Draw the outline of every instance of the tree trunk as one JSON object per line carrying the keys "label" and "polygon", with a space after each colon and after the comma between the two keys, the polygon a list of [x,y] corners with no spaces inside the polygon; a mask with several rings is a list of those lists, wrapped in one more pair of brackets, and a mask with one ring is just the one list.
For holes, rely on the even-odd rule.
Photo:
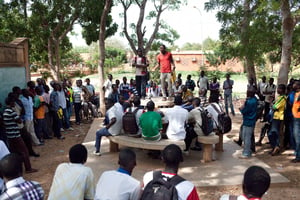
{"label": "tree trunk", "polygon": [[293,33],[295,25],[291,12],[290,7],[289,0],[282,0],[281,3],[282,26],[283,35],[282,42],[282,49],[281,62],[277,83],[280,84],[287,84],[288,80],[288,76],[290,68],[291,62],[292,41]]}
{"label": "tree trunk", "polygon": [[55,64],[55,68],[56,74],[55,78],[58,82],[59,81],[61,80],[60,65],[60,50],[59,41],[55,41],[55,62],[56,60]]}
{"label": "tree trunk", "polygon": [[56,72],[55,65],[53,59],[54,54],[53,49],[52,42],[51,38],[48,38],[48,47],[47,45],[48,51],[48,58],[49,68],[52,75],[55,80],[56,80],[57,74],[57,70]]}
{"label": "tree trunk", "polygon": [[[250,23],[251,11],[250,6],[251,0],[244,0],[244,6],[243,4],[244,11],[243,20],[242,18],[241,27],[241,42],[245,50],[246,49],[246,47],[249,46],[249,27]],[[253,78],[256,84],[256,76],[254,64],[252,57],[251,59],[252,52],[249,52],[246,50],[245,51],[244,59],[245,57],[245,67],[247,71],[247,77],[248,79]]]}
{"label": "tree trunk", "polygon": [[99,51],[100,55],[98,67],[99,80],[100,96],[100,111],[102,115],[103,117],[104,115],[106,110],[105,106],[104,95],[103,85],[104,81],[104,72],[105,52],[105,41],[106,27],[106,23],[105,23],[111,6],[112,4],[112,0],[106,0],[105,3],[105,4],[101,17],[100,22],[99,41]]}

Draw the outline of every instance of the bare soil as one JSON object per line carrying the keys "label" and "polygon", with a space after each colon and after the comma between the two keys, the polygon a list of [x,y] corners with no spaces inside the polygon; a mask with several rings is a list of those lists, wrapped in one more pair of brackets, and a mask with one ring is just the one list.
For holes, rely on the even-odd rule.
{"label": "bare soil", "polygon": [[[78,143],[82,143],[90,127],[90,122],[80,124],[78,125],[73,124],[74,131],[62,132],[62,134],[67,138],[64,140],[57,140],[56,138],[46,141],[45,145],[43,146],[34,147],[35,151],[42,155],[38,158],[31,157],[32,166],[40,171],[32,174],[24,174],[25,179],[34,180],[40,182],[47,195],[48,195],[56,167],[63,162],[68,162],[68,152],[70,147]],[[268,153],[270,145],[266,144],[267,140],[266,137],[263,146],[257,148],[257,152],[255,156],[265,162],[275,170],[290,180],[290,183],[278,184],[272,184],[271,187],[263,199],[270,200],[278,200],[285,199],[292,200],[300,199],[300,163],[291,163],[290,160],[294,159],[293,152],[294,151],[288,150],[277,156],[270,156]],[[219,199],[222,194],[228,194],[237,195],[242,194],[241,184],[237,186],[204,187],[198,188],[197,189],[201,199],[204,200],[209,199],[207,200]],[[255,133],[256,133],[256,138],[258,138],[262,124],[258,121]],[[239,115],[232,118],[234,123],[241,124],[241,116]],[[226,135],[233,140],[238,138],[238,132]]]}

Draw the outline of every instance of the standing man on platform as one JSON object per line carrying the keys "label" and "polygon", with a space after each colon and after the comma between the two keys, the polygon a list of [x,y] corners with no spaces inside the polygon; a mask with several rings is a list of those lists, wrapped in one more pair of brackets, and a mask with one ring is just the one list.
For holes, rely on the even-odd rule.
{"label": "standing man on platform", "polygon": [[136,78],[135,76],[136,82],[136,88],[140,97],[144,99],[146,95],[147,74],[147,67],[149,66],[149,62],[145,56],[144,57],[143,51],[140,47],[137,51],[137,56],[135,56],[132,62],[132,66],[135,67],[136,67]]}
{"label": "standing man on platform", "polygon": [[[160,53],[157,57],[157,61],[158,63],[156,67],[153,69],[160,67],[161,76],[160,74],[160,76],[163,99],[161,100],[166,101],[166,93],[165,88],[166,80],[167,78],[168,90],[168,95],[169,97],[173,95],[172,94],[171,72],[175,70],[175,64],[171,53],[167,51],[166,52],[166,47],[165,45],[161,45],[160,48]],[[171,69],[171,64],[174,67],[172,68]]]}
{"label": "standing man on platform", "polygon": [[232,90],[234,82],[234,81],[230,79],[230,75],[228,72],[226,75],[226,79],[223,83],[224,94],[225,106],[226,113],[228,114],[228,106],[230,106],[232,115],[235,116],[235,113],[232,100]]}

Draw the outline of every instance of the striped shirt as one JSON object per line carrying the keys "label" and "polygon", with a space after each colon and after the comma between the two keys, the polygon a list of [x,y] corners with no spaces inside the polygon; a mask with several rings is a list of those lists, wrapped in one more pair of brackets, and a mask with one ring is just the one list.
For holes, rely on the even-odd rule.
{"label": "striped shirt", "polygon": [[24,177],[18,177],[18,178],[11,180],[6,183],[6,190],[2,194],[0,197],[1,200],[40,200],[44,199],[44,191],[42,188],[39,183],[32,181],[27,181],[22,178]]}
{"label": "striped shirt", "polygon": [[82,89],[81,87],[77,87],[77,86],[73,88],[73,96],[74,100],[73,98],[74,103],[81,103],[82,99],[82,92],[83,94]]}
{"label": "striped shirt", "polygon": [[7,138],[16,138],[21,136],[20,133],[20,131],[17,123],[16,120],[20,118],[19,117],[15,111],[12,108],[8,107],[6,108],[5,109],[3,115],[3,120],[6,132]]}

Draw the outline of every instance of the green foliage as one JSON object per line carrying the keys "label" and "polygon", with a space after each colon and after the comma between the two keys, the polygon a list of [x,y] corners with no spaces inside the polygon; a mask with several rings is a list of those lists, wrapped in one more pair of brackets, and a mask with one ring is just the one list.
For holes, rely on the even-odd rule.
{"label": "green foliage", "polygon": [[[83,3],[82,11],[79,18],[79,22],[83,28],[82,35],[88,45],[89,45],[93,42],[99,41],[97,40],[99,39],[100,21],[102,13],[105,3],[105,1],[101,0],[85,0]],[[112,35],[114,35],[117,30],[118,26],[116,23],[113,23],[112,15],[108,15],[110,16],[107,16],[106,29],[106,38]]]}
{"label": "green foliage", "polygon": [[183,50],[199,50],[197,51],[202,50],[202,45],[198,43],[192,43],[188,42],[184,44],[183,45],[180,49]]}

